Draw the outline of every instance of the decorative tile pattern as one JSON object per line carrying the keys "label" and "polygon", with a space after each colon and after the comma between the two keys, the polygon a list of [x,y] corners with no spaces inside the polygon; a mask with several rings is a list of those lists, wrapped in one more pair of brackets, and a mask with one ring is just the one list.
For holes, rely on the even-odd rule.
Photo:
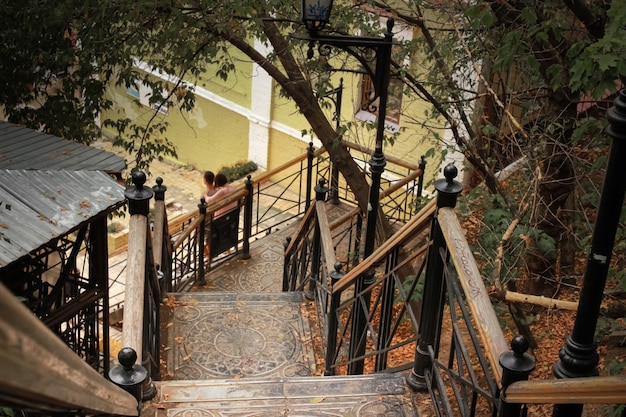
{"label": "decorative tile pattern", "polygon": [[313,355],[306,349],[310,344],[302,343],[306,337],[310,337],[308,322],[302,319],[299,295],[292,294],[213,294],[191,293],[178,296],[168,336],[169,346],[168,370],[176,380],[195,380],[239,377],[312,375],[314,368]]}

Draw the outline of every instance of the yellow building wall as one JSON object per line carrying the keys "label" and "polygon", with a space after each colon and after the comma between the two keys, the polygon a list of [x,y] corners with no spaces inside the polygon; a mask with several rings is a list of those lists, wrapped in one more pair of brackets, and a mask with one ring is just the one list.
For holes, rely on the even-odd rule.
{"label": "yellow building wall", "polygon": [[[383,151],[386,156],[393,156],[404,160],[415,165],[419,164],[421,155],[426,155],[429,149],[436,147],[440,150],[441,144],[436,141],[432,133],[427,131],[420,127],[408,124],[407,120],[419,120],[424,118],[424,113],[428,107],[428,103],[420,100],[409,101],[407,97],[403,95],[402,108],[403,114],[400,118],[401,131],[397,134],[386,132],[386,141],[383,146]],[[341,121],[341,126],[350,126],[349,131],[345,133],[344,139],[373,150],[375,146],[376,130],[373,124],[366,125],[356,119],[355,115],[359,109],[359,86],[361,75],[347,74],[333,76],[331,82],[334,87],[338,87],[342,77],[344,88],[341,106],[342,110]],[[311,129],[305,118],[297,111],[293,102],[284,97],[280,97],[275,88],[273,100],[272,121],[283,123],[299,131]],[[437,158],[427,159],[427,178],[439,178],[440,151],[436,151]],[[273,168],[275,163],[282,160],[277,155],[286,156],[278,151],[280,145],[272,144],[271,148],[269,168]],[[327,117],[334,126],[336,122],[332,120],[335,105],[327,98],[328,105],[323,107]],[[368,162],[371,157],[371,153],[352,151],[355,158]],[[299,149],[306,149],[307,142],[298,143],[292,139],[290,142]],[[288,140],[278,135],[271,141]],[[443,127],[438,133],[443,134]]]}
{"label": "yellow building wall", "polygon": [[[164,136],[172,142],[175,146],[178,157],[176,161],[184,165],[192,166],[200,170],[212,170],[216,172],[223,166],[232,164],[239,161],[246,161],[248,156],[248,122],[247,118],[223,106],[197,96],[195,109],[190,113],[182,112],[173,105],[170,105],[168,114],[156,116],[170,123],[168,129]],[[139,106],[127,92],[125,88],[109,88],[108,94],[116,103],[115,108],[120,117],[128,117],[134,121],[146,124],[155,112],[146,106]],[[108,111],[103,117],[109,117],[114,114]]]}

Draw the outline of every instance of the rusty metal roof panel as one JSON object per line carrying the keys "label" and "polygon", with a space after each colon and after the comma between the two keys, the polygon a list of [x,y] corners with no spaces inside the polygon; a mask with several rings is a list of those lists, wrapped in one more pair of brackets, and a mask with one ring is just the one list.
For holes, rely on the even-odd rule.
{"label": "rusty metal roof panel", "polygon": [[92,171],[119,172],[125,169],[125,162],[123,158],[113,153],[60,138],[41,132],[9,123],[0,121],[0,169],[66,170],[71,171],[87,170]]}
{"label": "rusty metal roof panel", "polygon": [[14,261],[41,247],[57,237],[65,235],[103,212],[107,212],[113,207],[122,205],[125,200],[124,188],[104,172],[85,171],[13,170],[0,169],[0,235],[0,269]]}

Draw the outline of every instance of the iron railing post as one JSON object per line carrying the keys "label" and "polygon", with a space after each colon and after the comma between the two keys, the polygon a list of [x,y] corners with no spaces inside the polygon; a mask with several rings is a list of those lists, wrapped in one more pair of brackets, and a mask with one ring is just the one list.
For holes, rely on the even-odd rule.
{"label": "iron railing post", "polygon": [[337,282],[346,274],[342,272],[343,264],[338,262],[334,266],[334,270],[330,273],[331,283],[331,294],[330,305],[328,315],[328,321],[327,346],[325,362],[325,370],[324,375],[329,376],[335,375],[335,370],[334,366],[335,362],[337,343],[338,317],[337,310],[339,307],[341,300],[341,292],[333,293],[332,290]]}
{"label": "iron railing post", "polygon": [[502,353],[499,358],[499,362],[503,370],[502,375],[502,387],[500,393],[500,408],[499,417],[524,417],[526,414],[526,406],[522,404],[512,404],[506,402],[506,389],[512,383],[518,381],[528,380],[530,374],[535,368],[536,364],[535,360],[527,351],[529,347],[528,341],[523,336],[519,335],[514,337],[511,343],[511,347],[512,351]]}
{"label": "iron railing post", "polygon": [[[205,261],[204,256],[205,254],[204,250],[207,238],[210,238],[210,236],[206,236],[206,228],[207,218],[206,220],[207,205],[204,198],[201,198],[198,205],[199,213],[203,220],[200,222],[199,229],[197,233],[198,239],[197,247],[198,247],[198,271],[196,279],[199,284],[203,285],[206,283],[205,276]],[[206,260],[208,262],[210,262],[210,251],[209,256]]]}
{"label": "iron railing post", "polygon": [[[321,254],[321,234],[319,225],[319,221],[316,217],[312,253],[311,274],[309,282],[308,289],[305,293],[306,298],[314,301],[317,282],[320,276]],[[316,198],[316,204],[324,204],[328,190],[325,186],[326,181],[323,177],[318,180],[318,184],[315,188]]]}
{"label": "iron railing post", "polygon": [[[155,205],[154,234],[155,238],[153,248],[155,256],[155,262],[159,271],[163,274],[163,280],[160,281],[162,285],[160,289],[162,293],[170,292],[172,287],[171,264],[171,257],[166,247],[165,240],[169,238],[167,224],[167,217],[165,214],[165,194],[167,187],[163,185],[163,179],[157,176],[156,181],[157,185],[152,187],[154,193]],[[158,213],[159,210],[163,210],[163,213]]]}
{"label": "iron railing post", "polygon": [[[444,302],[444,286],[443,273],[447,259],[442,259],[442,250],[446,250],[446,244],[438,222],[437,213],[433,218],[431,229],[431,239],[432,243],[428,253],[419,330],[418,343],[416,347],[414,367],[407,379],[407,384],[415,390],[423,391],[428,389],[426,378],[426,372],[432,364],[429,352],[429,346],[433,347],[436,356],[437,355]],[[437,207],[455,207],[457,198],[462,189],[461,184],[453,179],[459,174],[457,168],[450,164],[444,168],[445,179],[440,179],[435,182],[435,188],[437,192]]]}
{"label": "iron railing post", "polygon": [[[326,93],[323,97],[329,97],[335,103],[335,111],[333,117],[336,123],[335,126],[335,131],[337,135],[337,146],[341,146],[341,136],[340,129],[343,88],[343,78],[340,78],[340,82],[338,87]],[[333,205],[339,205],[339,171],[335,163],[334,164],[331,159],[331,175],[330,200]],[[335,94],[335,100],[329,96]]]}
{"label": "iron railing post", "polygon": [[418,184],[417,195],[418,199],[422,197],[423,187],[425,172],[426,165],[427,163],[424,156],[422,155],[418,166],[422,173],[418,180]]}
{"label": "iron railing post", "polygon": [[313,176],[313,165],[314,151],[313,142],[310,142],[307,151],[307,167],[306,184],[305,207],[305,213],[310,206],[311,202],[311,196]]}
{"label": "iron railing post", "polygon": [[250,240],[252,229],[253,200],[253,183],[251,179],[251,175],[248,175],[245,183],[245,187],[247,191],[244,204],[243,247],[242,259],[250,259]]}
{"label": "iron railing post", "polygon": [[292,270],[291,259],[292,258],[291,254],[287,254],[286,252],[291,242],[292,237],[288,236],[283,244],[284,248],[285,257],[283,269],[283,273],[282,292],[286,292],[290,290],[290,285],[291,275],[290,271]]}
{"label": "iron railing post", "polygon": [[[595,332],[612,253],[616,232],[618,226],[626,189],[626,178],[623,174],[621,165],[626,158],[626,90],[622,90],[607,113],[609,124],[607,131],[612,140],[602,191],[592,238],[591,250],[588,259],[573,330],[567,339],[559,354],[559,359],[552,370],[557,378],[573,378],[597,376],[599,359],[595,337]],[[583,404],[556,404],[553,411],[553,417],[581,417],[583,409]]]}

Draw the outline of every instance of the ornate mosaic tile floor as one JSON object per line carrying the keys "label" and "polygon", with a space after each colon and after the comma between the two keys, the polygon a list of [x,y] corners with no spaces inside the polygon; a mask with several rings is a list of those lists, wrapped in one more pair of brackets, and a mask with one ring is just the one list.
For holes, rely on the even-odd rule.
{"label": "ornate mosaic tile floor", "polygon": [[286,294],[188,293],[176,295],[167,302],[173,307],[167,333],[167,371],[173,380],[201,380],[206,379],[261,376],[305,376],[314,374],[314,363],[313,353],[308,351],[309,343],[304,343],[310,336],[308,322],[302,318],[299,294]]}

